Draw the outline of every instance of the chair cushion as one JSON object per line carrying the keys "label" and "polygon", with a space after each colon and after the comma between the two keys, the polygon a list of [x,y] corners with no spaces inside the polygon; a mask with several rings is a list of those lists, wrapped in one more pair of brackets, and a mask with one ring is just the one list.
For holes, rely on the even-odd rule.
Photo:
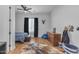
{"label": "chair cushion", "polygon": [[78,52],[78,48],[76,46],[69,44],[65,44],[64,42],[63,47],[64,49],[72,52]]}
{"label": "chair cushion", "polygon": [[77,51],[72,51],[65,48],[65,52],[68,54],[73,54],[71,53],[75,54],[79,52]]}

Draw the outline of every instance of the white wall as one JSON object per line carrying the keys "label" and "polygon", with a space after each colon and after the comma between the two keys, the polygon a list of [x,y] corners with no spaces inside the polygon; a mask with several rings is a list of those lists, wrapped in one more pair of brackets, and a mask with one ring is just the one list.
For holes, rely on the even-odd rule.
{"label": "white wall", "polygon": [[[8,54],[9,50],[9,5],[0,5],[0,42],[6,42],[7,43],[6,47],[7,49],[6,51]],[[10,42],[11,46],[11,50],[15,48],[15,7],[14,6],[10,6],[12,7],[11,12],[11,20],[12,18],[11,25],[11,34],[12,32]]]}
{"label": "white wall", "polygon": [[10,50],[13,50],[15,47],[15,6],[12,5],[11,8],[11,34],[10,45],[11,45]]}
{"label": "white wall", "polygon": [[78,36],[79,32],[77,30],[76,32],[76,27],[79,26],[79,6],[75,6],[71,5],[72,6],[59,6],[54,9],[51,14],[51,21],[52,21],[51,25],[52,25],[51,29],[52,31],[53,27],[56,27],[57,28],[57,32],[62,33],[64,28],[64,26],[73,25],[75,27],[75,31],[73,32],[72,32],[71,36],[71,40],[73,43],[75,45],[79,47],[79,34]]}
{"label": "white wall", "polygon": [[4,6],[6,5],[2,6],[4,5],[0,5],[0,42],[7,42],[7,53],[9,50],[9,6]]}
{"label": "white wall", "polygon": [[[24,18],[26,17],[35,18],[33,17],[38,17],[39,19],[38,18],[39,22],[38,20],[39,24],[39,26],[38,24],[39,28],[39,37],[44,33],[48,32],[49,31],[50,31],[49,27],[50,29],[50,14],[29,14],[31,15],[26,14],[26,15],[22,13],[16,13],[16,21],[15,19],[16,23],[16,32],[24,32]],[[46,19],[46,20],[45,24],[42,24],[42,19]]]}

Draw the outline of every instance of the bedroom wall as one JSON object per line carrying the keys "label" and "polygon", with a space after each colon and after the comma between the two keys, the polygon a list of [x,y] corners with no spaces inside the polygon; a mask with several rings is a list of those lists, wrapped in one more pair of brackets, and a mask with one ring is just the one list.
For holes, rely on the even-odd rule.
{"label": "bedroom wall", "polygon": [[[6,48],[7,48],[6,52],[8,53],[9,51],[9,5],[0,5],[0,42],[6,42],[7,43]],[[11,50],[15,48],[15,7],[13,6],[11,6],[12,10],[11,8],[11,20],[12,18],[11,25],[11,40],[10,38],[11,49],[10,47]]]}
{"label": "bedroom wall", "polygon": [[76,6],[72,5],[71,6],[65,5],[67,6],[62,5],[64,6],[60,6],[54,7],[56,8],[52,11],[51,16],[51,29],[52,31],[53,27],[56,27],[57,31],[57,32],[62,33],[64,28],[64,26],[73,25],[74,27],[74,32],[72,32],[70,33],[70,37],[71,43],[72,43],[77,46],[79,47],[79,31],[76,31],[77,26],[79,26],[79,6],[75,5]]}
{"label": "bedroom wall", "polygon": [[7,53],[9,50],[9,6],[7,5],[8,6],[4,5],[0,5],[0,42],[7,42],[6,48],[7,46]]}
{"label": "bedroom wall", "polygon": [[[49,22],[50,18],[50,14],[49,13],[45,13],[35,14],[28,14],[20,13],[16,13],[16,22],[15,20],[16,24],[16,32],[24,32],[24,18],[26,17],[35,18],[33,17],[38,17],[39,19],[38,18],[39,25],[38,23],[39,27],[39,31],[38,29],[39,33],[39,37],[44,33],[48,32],[49,30],[50,32],[50,20]],[[46,19],[46,20],[45,24],[42,24],[42,19]]]}

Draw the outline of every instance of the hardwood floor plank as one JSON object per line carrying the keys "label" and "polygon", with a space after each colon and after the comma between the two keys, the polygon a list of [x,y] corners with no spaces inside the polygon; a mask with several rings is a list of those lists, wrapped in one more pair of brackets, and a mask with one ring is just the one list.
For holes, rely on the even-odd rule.
{"label": "hardwood floor plank", "polygon": [[[30,40],[36,42],[40,44],[41,42],[41,44],[45,44],[49,46],[43,48],[42,51],[46,53],[48,53],[48,49],[49,50],[53,51],[49,53],[62,54],[63,53],[63,49],[56,47],[52,46],[52,45],[48,40],[39,38],[33,38]],[[9,52],[9,54],[21,54],[21,53],[24,49],[29,47],[28,44],[28,42],[23,42],[25,43],[16,43],[16,48],[12,51]]]}

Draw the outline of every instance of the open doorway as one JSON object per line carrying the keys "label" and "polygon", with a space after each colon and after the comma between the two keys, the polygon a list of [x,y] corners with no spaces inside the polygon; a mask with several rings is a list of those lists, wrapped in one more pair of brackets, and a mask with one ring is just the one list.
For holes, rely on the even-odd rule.
{"label": "open doorway", "polygon": [[29,18],[29,35],[32,37],[34,37],[34,18]]}
{"label": "open doorway", "polygon": [[24,32],[27,33],[32,37],[38,37],[38,18],[24,18]]}

